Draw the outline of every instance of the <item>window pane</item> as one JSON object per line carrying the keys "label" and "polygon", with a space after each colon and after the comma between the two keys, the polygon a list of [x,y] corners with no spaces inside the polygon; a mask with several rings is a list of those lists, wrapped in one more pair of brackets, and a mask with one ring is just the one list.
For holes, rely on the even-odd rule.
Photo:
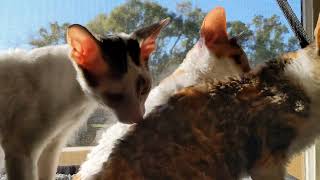
{"label": "window pane", "polygon": [[[244,48],[252,65],[258,64],[276,56],[281,53],[299,48],[299,44],[275,0],[213,0],[160,0],[154,1],[132,0],[45,0],[30,0],[26,1],[16,0],[1,0],[0,13],[0,52],[12,48],[19,48],[30,49],[45,46],[65,43],[65,29],[70,24],[76,23],[86,25],[92,32],[102,35],[117,32],[123,32],[130,33],[139,26],[147,25],[169,16],[173,19],[173,23],[162,34],[158,44],[158,48],[151,59],[151,68],[155,85],[178,66],[182,61],[186,54],[199,38],[199,29],[204,16],[207,12],[218,5],[225,7],[228,21],[228,30],[231,36],[241,36],[239,41]],[[98,109],[68,143],[68,146],[91,146],[96,144],[100,133],[116,121],[113,114],[102,109]],[[301,18],[301,0],[288,0],[297,16]]]}

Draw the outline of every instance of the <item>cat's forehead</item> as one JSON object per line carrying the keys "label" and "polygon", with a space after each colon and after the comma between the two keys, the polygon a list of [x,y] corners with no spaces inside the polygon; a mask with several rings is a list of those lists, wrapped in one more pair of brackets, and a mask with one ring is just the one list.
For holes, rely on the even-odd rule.
{"label": "cat's forehead", "polygon": [[99,36],[99,40],[102,44],[107,45],[109,44],[121,46],[125,47],[132,44],[137,44],[135,45],[139,46],[139,43],[137,39],[136,38],[129,35],[125,33],[120,33],[118,34],[111,34],[100,37]]}
{"label": "cat's forehead", "polygon": [[121,41],[125,43],[127,43],[129,41],[134,41],[138,42],[136,38],[130,34],[125,33],[121,32],[121,33],[108,34],[101,36],[98,37],[99,41],[111,41],[109,40],[116,41]]}
{"label": "cat's forehead", "polygon": [[121,34],[116,34],[108,35],[99,38],[100,46],[106,62],[110,65],[115,72],[115,74],[119,74],[121,76],[126,73],[128,72],[129,64],[129,60],[131,63],[132,61],[135,66],[141,66],[140,59],[140,49],[139,42],[134,38],[129,35],[123,33]]}

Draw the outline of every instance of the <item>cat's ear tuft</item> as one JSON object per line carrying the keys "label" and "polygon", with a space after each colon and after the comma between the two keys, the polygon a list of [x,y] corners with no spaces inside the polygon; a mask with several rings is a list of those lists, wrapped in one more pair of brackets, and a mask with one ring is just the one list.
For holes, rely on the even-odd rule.
{"label": "cat's ear tuft", "polygon": [[130,35],[135,38],[139,41],[141,52],[141,60],[144,61],[148,61],[150,55],[156,48],[156,40],[158,37],[162,29],[166,27],[170,22],[170,18],[167,18],[151,25],[137,30]]}
{"label": "cat's ear tuft", "polygon": [[98,41],[86,28],[82,26],[77,24],[73,24],[68,27],[67,32],[67,42],[71,48],[71,58],[76,62],[78,66],[85,69],[91,73],[94,74],[98,75],[105,72],[106,68],[106,66],[102,58],[101,51],[99,46]]}
{"label": "cat's ear tuft", "polygon": [[228,41],[227,29],[226,16],[224,8],[220,7],[216,7],[208,13],[204,19],[204,20],[201,27],[200,32],[201,37],[204,38],[205,42],[208,47],[210,47],[214,44]]}
{"label": "cat's ear tuft", "polygon": [[319,15],[316,27],[314,33],[315,37],[315,41],[318,53],[320,56],[320,12]]}

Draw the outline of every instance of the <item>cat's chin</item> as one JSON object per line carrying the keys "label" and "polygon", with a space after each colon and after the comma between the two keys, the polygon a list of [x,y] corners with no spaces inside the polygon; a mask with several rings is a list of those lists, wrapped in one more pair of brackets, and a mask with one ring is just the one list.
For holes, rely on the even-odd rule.
{"label": "cat's chin", "polygon": [[130,114],[132,115],[128,115],[131,113],[126,114],[121,114],[117,115],[118,119],[121,123],[128,124],[132,124],[141,122],[143,120],[143,116],[142,113],[136,112],[137,113],[132,113]]}

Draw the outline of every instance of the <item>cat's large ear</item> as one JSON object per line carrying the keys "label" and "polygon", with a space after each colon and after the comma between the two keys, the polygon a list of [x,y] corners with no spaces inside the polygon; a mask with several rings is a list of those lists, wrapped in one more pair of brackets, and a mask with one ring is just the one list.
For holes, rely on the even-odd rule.
{"label": "cat's large ear", "polygon": [[315,37],[315,41],[318,53],[320,56],[320,12],[319,15],[316,27],[314,33]]}
{"label": "cat's large ear", "polygon": [[160,33],[163,28],[167,26],[170,22],[170,18],[167,18],[151,25],[137,30],[131,34],[131,37],[135,38],[139,41],[141,52],[141,60],[144,61],[148,61],[150,55],[156,48],[156,40]]}
{"label": "cat's large ear", "polygon": [[98,40],[84,27],[80,25],[76,24],[72,24],[74,25],[69,26],[67,30],[67,42],[71,48],[71,56],[74,61],[82,68],[85,69],[93,75],[100,75],[106,72],[107,67],[103,60]]}
{"label": "cat's large ear", "polygon": [[220,7],[216,7],[208,13],[203,22],[200,30],[200,34],[202,38],[204,38],[206,46],[210,47],[214,44],[221,42],[225,42],[228,41],[227,29],[226,16],[224,8]]}

